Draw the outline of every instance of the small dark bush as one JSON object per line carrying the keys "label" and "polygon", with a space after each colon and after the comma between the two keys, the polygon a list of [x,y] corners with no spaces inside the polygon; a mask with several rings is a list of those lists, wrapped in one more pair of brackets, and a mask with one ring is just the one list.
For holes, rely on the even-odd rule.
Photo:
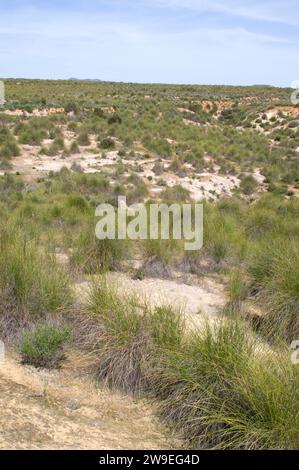
{"label": "small dark bush", "polygon": [[106,138],[104,138],[100,143],[100,147],[104,149],[111,149],[115,148],[115,144],[114,140],[108,137]]}
{"label": "small dark bush", "polygon": [[63,351],[65,343],[70,340],[71,336],[69,328],[65,327],[57,327],[48,325],[44,325],[37,328],[33,331],[24,331],[22,339],[20,349],[23,364],[33,365],[34,367],[55,368],[59,366],[65,356]]}
{"label": "small dark bush", "polygon": [[88,133],[85,131],[81,131],[79,135],[77,140],[78,144],[82,146],[86,146],[90,145],[90,141]]}
{"label": "small dark bush", "polygon": [[122,122],[122,118],[121,120],[120,116],[117,113],[113,114],[113,115],[109,117],[108,122],[109,125],[114,124],[121,124]]}
{"label": "small dark bush", "polygon": [[254,177],[251,175],[249,175],[242,178],[240,186],[240,188],[243,194],[248,195],[250,195],[254,193],[258,186],[258,184]]}

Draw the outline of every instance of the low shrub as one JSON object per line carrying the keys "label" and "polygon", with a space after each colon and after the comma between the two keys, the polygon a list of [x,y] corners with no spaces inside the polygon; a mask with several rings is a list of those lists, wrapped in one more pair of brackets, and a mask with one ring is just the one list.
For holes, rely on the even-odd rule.
{"label": "low shrub", "polygon": [[22,144],[26,144],[34,146],[37,146],[41,144],[42,140],[46,138],[48,133],[44,130],[32,128],[28,126],[27,126],[24,131],[20,134],[19,139],[19,140]]}
{"label": "low shrub", "polygon": [[115,148],[115,144],[114,140],[108,137],[103,139],[102,139],[99,145],[102,149],[108,150],[109,149],[113,149]]}
{"label": "low shrub", "polygon": [[258,186],[258,183],[255,178],[251,175],[247,175],[241,179],[240,188],[241,192],[246,195],[252,195],[256,190]]}
{"label": "low shrub", "polygon": [[8,140],[10,141],[8,141],[0,147],[0,157],[6,159],[10,159],[13,157],[19,156],[20,154],[20,150],[18,144],[14,141]]}
{"label": "low shrub", "polygon": [[116,113],[115,113],[109,117],[107,122],[108,122],[109,125],[116,124],[121,124],[122,122],[122,120],[120,116]]}
{"label": "low shrub", "polygon": [[149,190],[147,184],[140,178],[136,178],[134,185],[134,188],[129,190],[127,193],[127,201],[129,205],[140,202],[144,202],[144,201],[149,194]]}
{"label": "low shrub", "polygon": [[12,158],[20,155],[20,149],[17,142],[15,138],[7,128],[2,128],[0,132],[0,158],[6,159],[8,160]]}
{"label": "low shrub", "polygon": [[64,344],[71,339],[71,333],[69,327],[60,327],[48,325],[37,326],[36,330],[30,331],[24,331],[23,333],[20,347],[20,351],[23,364],[31,365],[37,368],[55,368],[59,367],[65,356],[64,351]]}

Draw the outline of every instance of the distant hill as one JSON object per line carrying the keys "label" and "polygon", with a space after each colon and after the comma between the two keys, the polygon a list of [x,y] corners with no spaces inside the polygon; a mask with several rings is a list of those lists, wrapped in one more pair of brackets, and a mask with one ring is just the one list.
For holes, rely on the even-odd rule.
{"label": "distant hill", "polygon": [[75,78],[71,77],[73,78],[69,78],[69,81],[75,81],[90,82],[102,82],[102,80],[98,79],[81,79]]}

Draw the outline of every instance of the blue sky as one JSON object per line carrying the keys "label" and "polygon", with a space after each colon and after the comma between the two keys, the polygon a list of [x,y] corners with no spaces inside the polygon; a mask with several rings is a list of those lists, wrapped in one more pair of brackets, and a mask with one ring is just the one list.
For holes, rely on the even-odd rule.
{"label": "blue sky", "polygon": [[0,0],[0,77],[48,78],[94,78],[117,81],[213,84],[271,84],[279,86],[290,86],[291,82],[299,79],[299,0],[112,0]]}

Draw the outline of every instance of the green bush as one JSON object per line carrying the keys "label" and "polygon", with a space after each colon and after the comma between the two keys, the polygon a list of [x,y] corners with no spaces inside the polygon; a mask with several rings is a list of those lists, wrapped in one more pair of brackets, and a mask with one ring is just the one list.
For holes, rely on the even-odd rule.
{"label": "green bush", "polygon": [[105,117],[105,113],[104,112],[101,108],[97,107],[99,108],[95,108],[94,111],[94,115],[99,118],[103,119]]}
{"label": "green bush", "polygon": [[108,137],[103,139],[102,139],[100,143],[100,147],[107,150],[109,149],[113,149],[115,148],[115,144],[114,140]]}
{"label": "green bush", "polygon": [[20,151],[19,147],[15,138],[11,133],[8,128],[5,127],[0,129],[0,158],[6,159],[10,159],[13,157],[19,156],[20,155]]}
{"label": "green bush", "polygon": [[19,147],[16,142],[10,141],[8,141],[0,147],[0,157],[6,159],[10,159],[13,157],[19,156],[20,155],[20,151]]}
{"label": "green bush", "polygon": [[108,123],[109,125],[116,124],[121,124],[122,122],[122,120],[120,116],[116,113],[113,114],[113,115],[108,118]]}
{"label": "green bush", "polygon": [[149,190],[147,184],[140,178],[136,178],[134,182],[134,188],[129,190],[127,193],[127,201],[129,205],[139,202],[144,202],[146,198],[149,194]]}
{"label": "green bush", "polygon": [[20,348],[20,351],[23,364],[27,364],[39,368],[55,368],[59,367],[65,356],[64,351],[64,344],[71,339],[71,333],[69,327],[57,327],[49,325],[43,325],[38,327],[33,331],[24,331],[22,337]]}
{"label": "green bush", "polygon": [[78,209],[78,211],[83,212],[88,212],[89,210],[89,206],[87,201],[86,200],[86,199],[79,195],[73,195],[68,197],[67,203],[68,207]]}
{"label": "green bush", "polygon": [[256,190],[258,186],[258,183],[255,178],[251,175],[247,175],[241,179],[240,188],[243,194],[248,195],[249,195],[253,194]]}
{"label": "green bush", "polygon": [[183,317],[167,306],[162,306],[151,310],[137,297],[125,295],[119,296],[116,287],[108,285],[105,280],[100,283],[94,285],[90,293],[88,304],[88,311],[94,323],[94,336],[87,338],[87,346],[97,353],[99,360],[98,373],[100,378],[112,385],[130,392],[139,392],[145,384],[144,370],[147,366],[147,362],[150,358],[151,353],[165,347],[174,348],[180,343],[184,325]]}
{"label": "green bush", "polygon": [[20,134],[19,139],[19,140],[22,144],[26,144],[34,146],[37,146],[41,144],[42,140],[48,137],[47,133],[45,130],[39,129],[34,128],[27,125],[24,131]]}
{"label": "green bush", "polygon": [[64,143],[64,139],[61,137],[55,137],[54,141],[53,141],[49,147],[49,148],[45,149],[43,148],[42,150],[46,155],[50,156],[54,156],[58,155],[59,151],[64,150],[65,150]]}
{"label": "green bush", "polygon": [[78,107],[77,103],[73,102],[70,102],[65,105],[64,109],[66,113],[70,113],[72,112],[76,114],[78,113]]}

